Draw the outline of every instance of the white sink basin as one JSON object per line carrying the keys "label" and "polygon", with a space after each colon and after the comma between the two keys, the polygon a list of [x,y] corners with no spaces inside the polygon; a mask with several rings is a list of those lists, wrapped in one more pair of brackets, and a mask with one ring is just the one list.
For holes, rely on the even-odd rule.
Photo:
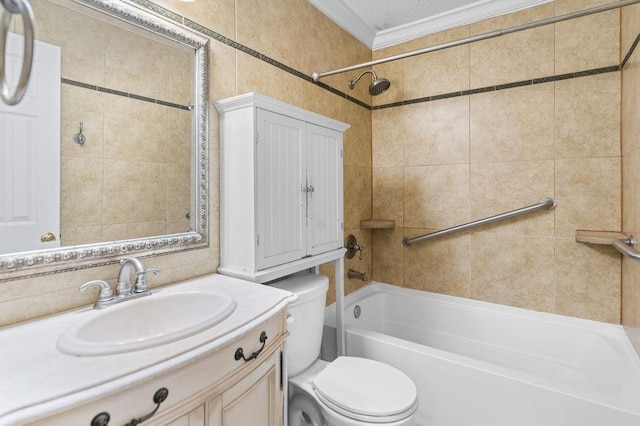
{"label": "white sink basin", "polygon": [[125,301],[101,310],[94,310],[86,313],[87,317],[67,329],[58,339],[57,348],[64,353],[80,356],[95,356],[122,353],[161,345],[199,333],[226,319],[236,309],[236,301],[231,297],[221,293],[205,291],[186,291],[173,293],[158,293],[136,299]]}

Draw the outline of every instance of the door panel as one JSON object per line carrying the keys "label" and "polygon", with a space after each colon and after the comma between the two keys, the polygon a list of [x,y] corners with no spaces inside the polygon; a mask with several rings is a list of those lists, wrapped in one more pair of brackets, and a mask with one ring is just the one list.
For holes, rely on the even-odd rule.
{"label": "door panel", "polygon": [[307,155],[307,180],[313,188],[308,197],[309,204],[308,211],[308,254],[315,255],[342,247],[342,238],[343,204],[342,197],[337,194],[343,194],[343,167],[341,154],[342,150],[342,133],[314,125],[307,124],[307,138],[308,142]]}
{"label": "door panel", "polygon": [[257,212],[257,265],[259,270],[300,259],[305,255],[306,242],[305,227],[306,223],[305,212],[305,194],[303,185],[305,168],[304,159],[305,148],[303,139],[304,123],[285,116],[258,109],[257,120],[258,139],[257,144],[256,178],[257,198],[256,202]]}
{"label": "door panel", "polygon": [[[0,254],[21,251],[59,247],[59,214],[60,154],[60,52],[59,47],[36,41],[31,81],[23,101],[14,107],[0,103]],[[9,33],[7,55],[9,74],[9,86],[14,90],[22,60],[22,37]],[[50,242],[41,242],[41,234],[51,232],[56,239]]]}

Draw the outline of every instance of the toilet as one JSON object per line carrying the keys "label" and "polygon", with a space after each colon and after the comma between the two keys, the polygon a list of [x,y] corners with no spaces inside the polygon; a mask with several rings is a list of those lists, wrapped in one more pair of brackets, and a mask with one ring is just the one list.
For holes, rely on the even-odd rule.
{"label": "toilet", "polygon": [[398,369],[377,361],[357,357],[341,356],[331,363],[319,359],[323,328],[326,296],[328,289],[328,278],[322,275],[307,273],[282,280],[270,285],[297,294],[298,300],[288,306],[288,330],[290,334],[285,345],[288,367],[289,392],[288,409],[288,426],[409,426],[414,425],[414,416],[418,406],[417,389],[412,380]]}

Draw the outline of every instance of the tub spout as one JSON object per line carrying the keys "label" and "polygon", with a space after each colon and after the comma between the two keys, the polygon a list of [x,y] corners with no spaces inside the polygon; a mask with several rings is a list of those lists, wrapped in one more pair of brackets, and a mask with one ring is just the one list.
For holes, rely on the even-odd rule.
{"label": "tub spout", "polygon": [[359,272],[351,269],[349,269],[347,275],[349,279],[352,279],[364,281],[368,281],[368,277],[367,277],[366,273]]}

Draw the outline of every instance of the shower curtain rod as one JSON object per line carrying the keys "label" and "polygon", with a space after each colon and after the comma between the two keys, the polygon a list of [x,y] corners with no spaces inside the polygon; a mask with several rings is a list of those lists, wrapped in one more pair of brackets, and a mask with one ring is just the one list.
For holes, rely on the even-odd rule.
{"label": "shower curtain rod", "polygon": [[504,29],[489,32],[454,41],[448,42],[425,48],[392,56],[321,73],[315,72],[312,73],[312,79],[317,82],[321,78],[332,75],[346,72],[367,67],[410,57],[470,43],[500,36],[559,22],[585,16],[639,3],[640,0],[623,0],[620,1],[579,11],[541,20]]}

